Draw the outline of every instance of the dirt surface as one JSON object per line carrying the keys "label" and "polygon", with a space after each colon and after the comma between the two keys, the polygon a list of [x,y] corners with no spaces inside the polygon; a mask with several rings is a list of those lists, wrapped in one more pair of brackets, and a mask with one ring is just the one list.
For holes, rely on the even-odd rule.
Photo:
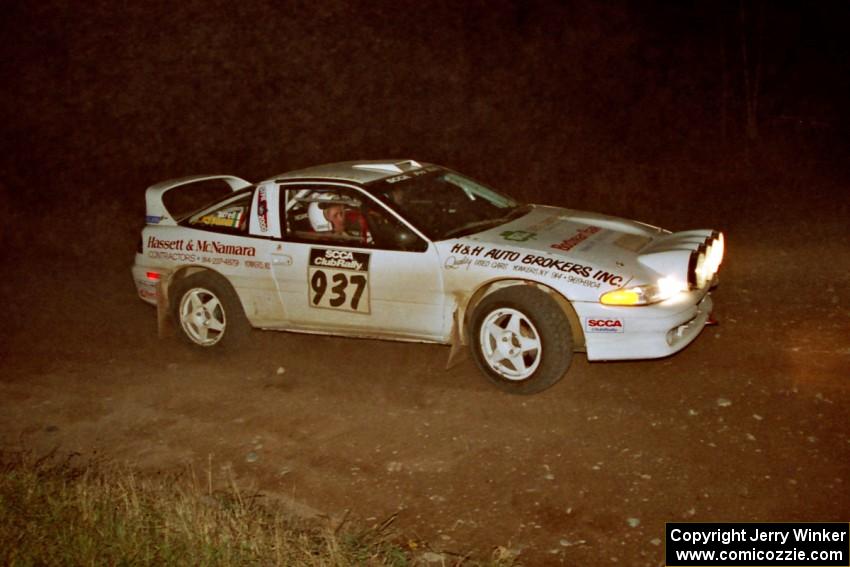
{"label": "dirt surface", "polygon": [[199,474],[277,498],[303,513],[378,523],[396,514],[395,527],[403,537],[435,550],[488,558],[500,545],[526,565],[571,564],[661,565],[665,521],[847,521],[850,501],[850,311],[846,298],[850,245],[843,219],[827,226],[778,226],[770,231],[727,227],[729,250],[715,298],[719,326],[707,328],[695,343],[675,357],[653,361],[590,364],[578,354],[566,379],[544,394],[520,398],[501,393],[480,377],[470,359],[446,372],[447,347],[255,331],[251,345],[236,354],[197,353],[173,339],[157,339],[155,310],[136,298],[128,269],[26,264],[2,283],[8,307],[0,377],[0,441],[4,450],[79,452],[81,460],[97,455],[153,471],[191,466]]}

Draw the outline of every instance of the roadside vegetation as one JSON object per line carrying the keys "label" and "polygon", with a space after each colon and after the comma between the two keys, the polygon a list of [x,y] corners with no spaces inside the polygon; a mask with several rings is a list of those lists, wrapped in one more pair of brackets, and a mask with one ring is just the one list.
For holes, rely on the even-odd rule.
{"label": "roadside vegetation", "polygon": [[[411,541],[404,545],[391,528],[393,517],[379,525],[360,529],[343,521],[334,526],[298,518],[253,494],[245,494],[232,481],[226,490],[214,489],[211,476],[199,479],[191,470],[175,475],[141,476],[128,468],[100,463],[75,464],[73,457],[60,460],[54,457],[34,459],[22,454],[0,454],[0,565],[269,565],[318,566],[381,565],[401,566],[426,564],[447,565],[471,564],[470,558],[434,553]],[[493,565],[510,565],[509,557]]]}

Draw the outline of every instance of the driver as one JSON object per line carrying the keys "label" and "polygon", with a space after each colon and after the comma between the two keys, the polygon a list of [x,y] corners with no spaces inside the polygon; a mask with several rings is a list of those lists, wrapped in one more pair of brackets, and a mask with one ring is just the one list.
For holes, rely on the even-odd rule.
{"label": "driver", "polygon": [[318,233],[328,232],[332,232],[336,234],[344,234],[346,226],[346,212],[344,204],[334,203],[329,203],[311,202],[308,208],[308,215],[312,229]]}
{"label": "driver", "polygon": [[331,233],[336,237],[348,239],[359,239],[365,244],[371,243],[372,239],[365,216],[356,209],[337,202],[311,202],[308,208],[308,216],[312,229],[317,233]]}

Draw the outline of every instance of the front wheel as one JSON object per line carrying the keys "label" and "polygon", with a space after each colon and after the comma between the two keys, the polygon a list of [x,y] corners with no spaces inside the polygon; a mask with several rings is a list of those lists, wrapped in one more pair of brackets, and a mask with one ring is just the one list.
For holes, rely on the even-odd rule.
{"label": "front wheel", "polygon": [[476,363],[485,376],[501,389],[514,394],[531,394],[545,390],[559,381],[570,366],[573,351],[572,336],[568,320],[559,305],[545,292],[534,287],[522,285],[509,287],[496,291],[485,297],[475,309],[472,316],[469,336]]}
{"label": "front wheel", "polygon": [[240,301],[229,283],[220,276],[205,272],[200,272],[176,282],[172,292],[173,302],[172,314],[181,331],[181,336],[192,345],[206,347],[221,345],[225,347],[237,345],[244,339],[250,329],[250,325],[245,317]]}

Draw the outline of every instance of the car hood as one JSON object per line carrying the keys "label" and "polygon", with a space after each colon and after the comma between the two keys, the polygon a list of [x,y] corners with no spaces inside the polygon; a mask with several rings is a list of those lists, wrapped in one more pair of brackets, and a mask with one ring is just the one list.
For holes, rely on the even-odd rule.
{"label": "car hood", "polygon": [[494,265],[519,277],[532,277],[561,287],[572,283],[575,290],[568,295],[577,298],[587,296],[587,300],[596,300],[599,293],[627,285],[653,283],[660,277],[673,276],[687,283],[689,276],[691,256],[712,233],[707,230],[674,233],[642,223],[616,217],[564,208],[534,206],[528,214],[494,228],[442,243],[441,250],[444,255],[456,257],[446,262],[473,260],[471,264],[484,268]]}
{"label": "car hood", "polygon": [[616,267],[618,262],[633,261],[639,252],[655,239],[668,233],[662,229],[626,219],[570,209],[544,206],[534,206],[530,213],[510,222],[486,231],[470,235],[469,240],[485,243],[495,246],[509,246],[527,251],[584,261],[591,261]]}

